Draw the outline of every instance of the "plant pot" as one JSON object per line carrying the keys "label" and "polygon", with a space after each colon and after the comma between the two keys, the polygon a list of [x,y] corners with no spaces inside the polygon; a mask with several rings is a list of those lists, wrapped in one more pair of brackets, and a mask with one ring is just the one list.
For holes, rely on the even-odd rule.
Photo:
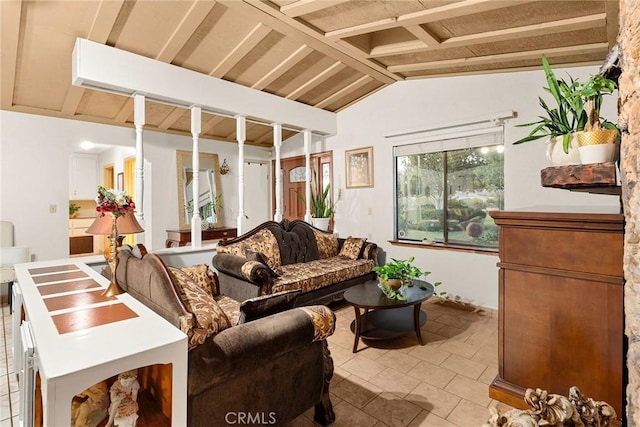
{"label": "plant pot", "polygon": [[381,285],[386,286],[395,291],[399,289],[402,285],[403,283],[402,279],[389,279],[385,280],[380,280]]}
{"label": "plant pot", "polygon": [[582,132],[578,133],[579,149],[580,158],[582,164],[588,164],[610,162],[614,162],[618,160],[619,152],[619,138],[617,130],[613,129],[601,129],[601,130]]}
{"label": "plant pot", "polygon": [[317,228],[321,230],[328,230],[328,226],[329,224],[330,218],[312,218],[312,225]]}
{"label": "plant pot", "polygon": [[577,134],[573,133],[570,138],[569,147],[569,152],[565,154],[563,147],[563,137],[561,136],[551,138],[547,143],[547,148],[546,153],[548,161],[554,166],[563,166],[575,164],[581,164],[578,148],[578,141]]}

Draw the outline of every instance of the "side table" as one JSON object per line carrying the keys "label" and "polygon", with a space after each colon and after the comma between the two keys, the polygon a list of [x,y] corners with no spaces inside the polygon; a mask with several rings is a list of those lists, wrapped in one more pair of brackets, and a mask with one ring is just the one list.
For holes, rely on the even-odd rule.
{"label": "side table", "polygon": [[[184,246],[191,242],[191,229],[182,229],[180,230],[167,230],[167,239],[165,244],[167,248],[175,246]],[[237,236],[237,228],[216,228],[208,230],[201,230],[202,241],[209,240],[214,240],[228,238],[232,238]]]}
{"label": "side table", "polygon": [[414,285],[406,288],[407,301],[401,301],[387,298],[378,286],[378,280],[371,280],[348,289],[344,294],[344,300],[355,308],[355,319],[350,326],[355,335],[353,353],[357,352],[358,345],[360,338],[376,340],[395,338],[415,332],[420,344],[423,345],[420,329],[427,321],[427,314],[421,310],[421,303],[431,297],[435,291],[432,284],[424,281],[414,280]]}

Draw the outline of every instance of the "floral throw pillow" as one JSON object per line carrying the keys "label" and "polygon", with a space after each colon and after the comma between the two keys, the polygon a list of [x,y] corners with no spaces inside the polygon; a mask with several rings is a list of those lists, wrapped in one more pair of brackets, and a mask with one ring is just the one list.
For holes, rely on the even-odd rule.
{"label": "floral throw pillow", "polygon": [[206,291],[213,296],[218,294],[217,278],[215,273],[209,269],[208,264],[198,264],[194,265],[185,267],[180,267],[180,269],[187,274],[200,286]]}
{"label": "floral throw pillow", "polygon": [[367,238],[360,238],[348,237],[345,241],[340,251],[339,255],[353,260],[358,260],[360,253],[366,242]]}
{"label": "floral throw pillow", "polygon": [[188,335],[188,342],[189,350],[205,342],[207,338],[218,333],[232,325],[224,312],[213,298],[210,292],[208,292],[185,272],[178,268],[172,267],[168,267],[173,279],[178,292],[188,311],[194,315],[193,321],[189,330],[188,326],[184,332]]}

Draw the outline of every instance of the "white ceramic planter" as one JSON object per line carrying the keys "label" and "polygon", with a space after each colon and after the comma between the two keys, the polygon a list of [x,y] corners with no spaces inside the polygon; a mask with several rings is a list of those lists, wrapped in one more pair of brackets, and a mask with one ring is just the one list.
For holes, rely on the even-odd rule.
{"label": "white ceramic planter", "polygon": [[317,228],[323,230],[328,230],[328,226],[329,224],[330,218],[312,218],[312,225]]}
{"label": "white ceramic planter", "polygon": [[583,146],[579,147],[579,153],[582,164],[590,164],[597,163],[614,162],[618,160],[619,143],[609,144],[599,144]]}
{"label": "white ceramic planter", "polygon": [[580,155],[578,149],[578,143],[577,136],[574,132],[570,137],[569,152],[565,154],[563,147],[563,137],[555,137],[550,139],[547,143],[547,149],[546,153],[548,161],[554,166],[563,166],[575,164],[581,164]]}

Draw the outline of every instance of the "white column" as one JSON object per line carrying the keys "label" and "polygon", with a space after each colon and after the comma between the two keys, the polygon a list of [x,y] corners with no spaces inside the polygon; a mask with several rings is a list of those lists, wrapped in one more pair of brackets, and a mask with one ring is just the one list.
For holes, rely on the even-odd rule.
{"label": "white column", "polygon": [[237,228],[237,235],[241,235],[243,232],[243,222],[245,217],[244,202],[245,185],[244,166],[244,143],[246,139],[246,117],[240,115],[236,117],[236,137],[238,145],[238,205]]}
{"label": "white column", "polygon": [[309,223],[313,222],[312,221],[311,210],[311,175],[310,152],[310,147],[312,138],[312,134],[310,130],[304,130],[303,134],[304,138],[305,164],[305,201],[306,203],[304,220]]}
{"label": "white column", "polygon": [[191,222],[191,245],[195,248],[200,248],[202,240],[201,229],[201,218],[199,212],[199,135],[201,131],[201,107],[195,106],[190,107],[191,113],[191,130],[193,142],[192,153],[192,164],[193,176],[192,185],[193,190],[192,194],[193,200],[193,214]]}
{"label": "white column", "polygon": [[[136,136],[136,151],[135,174],[135,194],[133,197],[136,207],[135,215],[142,228],[146,229],[144,218],[144,158],[143,135],[143,127],[145,124],[145,96],[137,93],[133,95],[134,107],[134,124]],[[141,235],[134,235],[135,243],[143,241],[146,247],[152,247],[151,234],[150,229],[149,232]]]}
{"label": "white column", "polygon": [[282,125],[278,123],[273,123],[273,133],[275,152],[276,156],[275,161],[275,192],[276,206],[274,218],[274,221],[279,222],[283,220],[282,205],[282,179],[281,175],[280,152],[282,141]]}

